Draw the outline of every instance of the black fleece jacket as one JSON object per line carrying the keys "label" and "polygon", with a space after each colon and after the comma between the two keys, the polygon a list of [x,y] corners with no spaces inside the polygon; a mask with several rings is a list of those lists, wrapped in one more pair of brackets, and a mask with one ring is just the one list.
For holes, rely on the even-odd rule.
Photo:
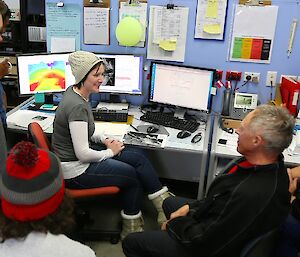
{"label": "black fleece jacket", "polygon": [[[276,163],[268,165],[256,166],[248,168],[244,168],[238,165],[245,160],[243,157],[231,162],[225,169],[224,173],[216,178],[210,186],[207,195],[203,200],[190,203],[190,213],[185,217],[178,217],[168,222],[167,229],[170,236],[178,240],[194,255],[200,257],[222,256],[223,257],[238,257],[243,246],[250,240],[270,230],[279,226],[285,219],[289,211],[290,192],[288,192],[289,180],[283,160],[282,154]],[[238,168],[233,174],[226,174],[237,164]]]}

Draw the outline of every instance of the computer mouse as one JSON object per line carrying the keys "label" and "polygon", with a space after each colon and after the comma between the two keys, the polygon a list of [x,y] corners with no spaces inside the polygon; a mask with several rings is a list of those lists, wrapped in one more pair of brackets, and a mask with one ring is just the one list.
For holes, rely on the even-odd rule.
{"label": "computer mouse", "polygon": [[191,143],[199,143],[197,142],[201,141],[202,137],[202,133],[200,132],[193,136],[192,140],[191,138]]}
{"label": "computer mouse", "polygon": [[151,133],[149,134],[153,133],[155,133],[160,129],[158,127],[154,126],[149,126],[147,129],[147,133]]}
{"label": "computer mouse", "polygon": [[178,138],[182,139],[190,136],[191,134],[191,132],[184,130],[180,131],[177,135],[177,139]]}

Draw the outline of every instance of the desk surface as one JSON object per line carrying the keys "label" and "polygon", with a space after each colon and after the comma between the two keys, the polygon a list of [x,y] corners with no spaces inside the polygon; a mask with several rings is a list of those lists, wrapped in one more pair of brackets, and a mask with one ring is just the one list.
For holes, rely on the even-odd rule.
{"label": "desk surface", "polygon": [[[190,136],[184,139],[177,138],[177,134],[179,130],[167,127],[165,128],[169,135],[167,138],[166,143],[164,149],[183,151],[202,152],[204,148],[205,136],[205,125],[202,125]],[[30,98],[16,108],[11,111],[7,114],[8,129],[19,132],[27,132],[27,126],[21,127],[16,125],[11,122],[16,118],[19,119],[22,115],[20,110],[24,112],[23,108],[27,112],[25,107],[29,105],[33,100],[33,98]],[[140,120],[142,113],[139,107],[135,106],[129,108],[129,115],[133,115],[133,120],[132,125],[136,127],[140,125],[150,125],[152,124]],[[42,111],[28,111],[28,113],[23,113],[23,119],[27,114],[29,120],[24,122],[24,124],[29,122],[33,114],[34,115],[41,114],[49,118],[50,123],[52,118],[53,120],[56,112],[46,112]],[[191,143],[191,140],[195,134],[200,132],[202,133],[202,139],[197,143]],[[53,134],[53,125],[53,124],[44,130],[48,134]],[[107,123],[110,127],[115,123],[100,122],[105,124]],[[134,131],[134,129],[129,126],[127,131]],[[158,147],[152,146],[156,149]]]}
{"label": "desk surface", "polygon": [[[236,148],[237,146],[237,141],[238,137],[236,133],[231,134],[222,130],[221,128],[218,128],[217,134],[218,133],[217,137],[215,150],[215,154],[220,157],[227,158],[241,156],[241,154],[237,152]],[[285,162],[289,165],[295,166],[300,164],[300,156],[298,155],[293,154],[292,152],[287,149],[283,152],[284,156]],[[227,144],[220,144],[218,139],[222,139],[227,140]],[[295,135],[293,139],[294,141],[295,139]]]}

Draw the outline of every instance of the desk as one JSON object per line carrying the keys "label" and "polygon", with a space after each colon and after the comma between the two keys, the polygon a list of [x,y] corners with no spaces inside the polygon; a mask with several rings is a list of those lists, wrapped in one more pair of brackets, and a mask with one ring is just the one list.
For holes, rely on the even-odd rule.
{"label": "desk", "polygon": [[[169,134],[166,144],[164,148],[139,146],[145,149],[160,177],[186,181],[199,182],[198,194],[198,198],[202,197],[207,166],[209,138],[211,125],[211,115],[206,115],[207,122],[206,125],[200,126],[198,130],[189,137],[184,139],[178,139],[177,136],[178,130],[170,128],[166,128]],[[31,102],[34,99],[32,97],[8,113],[8,129],[14,133],[26,133],[27,129],[16,126],[9,123],[9,116],[23,108]],[[129,108],[129,115],[134,115],[133,124],[136,128],[139,125],[150,124],[139,120],[142,113],[139,107],[134,106]],[[192,137],[201,130],[203,136],[201,141],[195,144],[191,143]],[[50,127],[44,131],[49,135],[53,133],[53,128]],[[130,126],[128,129],[134,131]]]}
{"label": "desk", "polygon": [[[219,121],[220,115],[215,115],[213,123],[213,134],[212,145],[210,154],[209,169],[208,168],[207,184],[206,189],[208,187],[215,177],[217,175],[222,171],[224,166],[225,166],[232,160],[242,155],[237,152],[236,148],[237,144],[237,134],[231,134],[222,130],[219,126]],[[295,155],[291,155],[286,149],[283,153],[284,155],[285,164],[290,167],[300,165],[300,156]],[[218,143],[220,138],[229,140],[229,146],[220,144]]]}

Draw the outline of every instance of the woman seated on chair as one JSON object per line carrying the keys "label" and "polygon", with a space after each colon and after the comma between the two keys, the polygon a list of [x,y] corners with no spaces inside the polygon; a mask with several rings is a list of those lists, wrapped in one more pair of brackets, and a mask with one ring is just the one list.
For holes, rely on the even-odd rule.
{"label": "woman seated on chair", "polygon": [[78,242],[73,241],[64,235],[74,224],[73,215],[73,202],[65,195],[64,180],[62,175],[58,158],[52,153],[37,149],[35,145],[30,142],[21,141],[11,151],[7,159],[6,163],[0,163],[1,180],[0,187],[1,202],[0,219],[0,257],[22,256],[25,257],[40,256],[47,257],[96,257],[95,253],[88,247]]}
{"label": "woman seated on chair", "polygon": [[291,200],[291,212],[287,218],[283,226],[281,237],[276,250],[275,257],[298,257],[298,253],[300,252],[300,206],[299,187],[298,189],[300,174],[300,166],[293,168],[288,170],[290,181],[290,185],[289,190],[292,195]]}
{"label": "woman seated on chair", "polygon": [[[62,167],[67,188],[79,189],[94,188],[108,186],[117,186],[121,188],[122,199],[123,203],[121,214],[123,219],[123,226],[121,238],[132,232],[143,231],[143,221],[140,209],[144,192],[148,194],[148,198],[152,200],[158,212],[158,223],[162,224],[166,219],[162,209],[162,203],[164,199],[170,196],[167,187],[163,187],[158,178],[156,172],[147,158],[139,151],[132,149],[126,149],[122,142],[94,134],[95,130],[95,126],[93,116],[89,102],[89,97],[91,93],[99,93],[99,88],[105,77],[105,65],[102,59],[98,58],[95,54],[84,51],[77,51],[69,55],[69,61],[72,72],[75,78],[75,85],[67,89],[56,111],[52,141],[52,145],[55,152],[61,160]],[[90,147],[90,141],[103,144],[103,149],[95,150]]]}

